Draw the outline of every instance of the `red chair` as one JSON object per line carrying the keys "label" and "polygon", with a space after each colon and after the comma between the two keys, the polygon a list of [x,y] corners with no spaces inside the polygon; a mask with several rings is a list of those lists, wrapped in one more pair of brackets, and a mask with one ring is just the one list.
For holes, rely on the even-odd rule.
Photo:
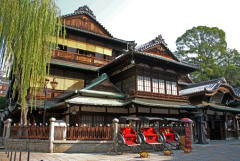
{"label": "red chair", "polygon": [[121,132],[124,138],[125,142],[128,146],[132,146],[137,144],[136,139],[136,133],[137,135],[136,131],[135,131],[131,128],[125,128],[121,129]]}
{"label": "red chair", "polygon": [[175,139],[176,136],[175,131],[168,127],[166,128],[161,128],[160,131],[165,135],[166,141],[170,143],[176,142],[180,141],[176,138]]}
{"label": "red chair", "polygon": [[158,144],[159,142],[158,138],[158,134],[156,130],[153,128],[142,128],[141,131],[145,137],[145,142],[148,144]]}

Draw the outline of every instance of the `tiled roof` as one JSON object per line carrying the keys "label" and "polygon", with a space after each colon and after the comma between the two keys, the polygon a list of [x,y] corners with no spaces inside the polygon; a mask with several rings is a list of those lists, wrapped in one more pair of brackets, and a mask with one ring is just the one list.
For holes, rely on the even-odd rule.
{"label": "tiled roof", "polygon": [[[90,85],[89,85],[83,89],[79,90],[80,93],[82,93],[90,95],[101,95],[107,97],[111,97],[124,98],[125,96],[126,95],[112,83],[110,82],[107,74],[105,73],[104,73],[98,77],[90,82]],[[90,89],[104,81],[107,80],[111,83],[111,85],[117,90],[115,91],[119,91],[116,93],[116,92],[100,91],[92,90]]]}
{"label": "tiled roof", "polygon": [[62,18],[73,16],[78,15],[84,15],[82,14],[86,15],[90,17],[99,25],[112,37],[112,36],[106,28],[100,23],[96,20],[96,16],[94,15],[92,10],[90,9],[89,8],[87,5],[83,5],[85,6],[80,7],[76,10],[75,11],[74,13],[63,15]]}
{"label": "tiled roof", "polygon": [[136,51],[130,51],[126,52],[117,57],[112,61],[110,63],[106,64],[98,69],[100,70],[110,65],[110,64],[114,64],[115,63],[121,59],[128,56],[132,54],[135,55],[141,55],[154,58],[155,59],[161,60],[175,64],[183,66],[194,69],[195,70],[199,69],[199,65],[187,63],[182,62],[178,61],[177,61],[170,59],[160,56],[144,52]]}
{"label": "tiled roof", "polygon": [[161,60],[162,60],[176,64],[181,65],[187,67],[193,68],[197,70],[198,68],[199,70],[199,65],[187,63],[174,60],[160,56],[152,54],[145,52],[136,52],[137,54],[144,55],[155,58]]}
{"label": "tiled roof", "polygon": [[221,77],[223,78],[214,79],[214,80],[207,81],[196,83],[190,84],[187,88],[180,91],[179,90],[179,95],[187,95],[191,94],[198,93],[206,91],[208,92],[212,92],[218,88],[222,83],[226,83],[226,82],[225,78]]}
{"label": "tiled roof", "polygon": [[128,41],[120,39],[113,37],[109,37],[95,33],[85,30],[78,28],[73,27],[71,26],[65,25],[65,28],[68,29],[74,30],[76,31],[80,31],[80,32],[89,34],[103,38],[119,42],[126,44],[128,44],[130,47],[131,45],[134,46],[135,42],[136,41]]}
{"label": "tiled roof", "polygon": [[[157,36],[156,38],[149,42],[142,45],[136,47],[136,51],[141,54],[143,54],[155,57],[156,58],[165,60],[171,62],[175,62],[173,63],[179,64],[190,67],[193,67],[197,69],[200,67],[198,65],[192,64],[185,62],[180,62],[177,58],[170,50],[167,46],[167,45],[161,35]],[[174,60],[160,56],[159,56],[152,54],[151,54],[144,52],[143,51],[154,46],[158,45],[161,44],[169,50],[169,51],[175,59],[176,60]]]}
{"label": "tiled roof", "polygon": [[85,70],[90,71],[97,71],[99,67],[96,67],[94,66],[81,63],[78,63],[65,60],[56,59],[52,58],[50,62],[50,64],[57,65],[59,65],[73,68]]}
{"label": "tiled roof", "polygon": [[170,50],[167,46],[167,45],[161,35],[160,35],[154,39],[153,40],[149,42],[136,47],[137,52],[138,51],[142,51],[149,48],[159,44],[160,44],[164,45],[170,52]]}
{"label": "tiled roof", "polygon": [[232,91],[235,96],[240,97],[240,88],[235,88],[235,89],[230,85],[229,85],[224,77],[216,79],[215,79],[208,81],[201,82],[197,83],[193,83],[189,85],[188,86],[187,88],[180,91],[179,90],[179,95],[187,95],[199,93],[204,92],[212,93],[213,92],[220,86],[223,86],[228,88]]}

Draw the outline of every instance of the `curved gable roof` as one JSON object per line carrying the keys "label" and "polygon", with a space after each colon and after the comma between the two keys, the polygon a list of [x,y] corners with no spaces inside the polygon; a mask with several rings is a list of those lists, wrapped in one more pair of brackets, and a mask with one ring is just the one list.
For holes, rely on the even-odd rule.
{"label": "curved gable roof", "polygon": [[[91,31],[98,34],[110,37],[112,38],[113,37],[107,29],[100,23],[96,20],[96,16],[94,15],[92,10],[90,10],[88,6],[84,5],[86,6],[79,7],[74,13],[63,15],[62,18],[65,19],[66,26],[70,26],[76,28],[80,28],[84,30]],[[75,19],[79,21],[77,22],[73,22],[70,20]],[[78,16],[83,15],[87,16],[87,18],[81,17]],[[90,22],[89,24],[85,24],[85,22]],[[91,25],[93,24],[94,26]]]}
{"label": "curved gable roof", "polygon": [[236,88],[234,89],[231,85],[227,83],[226,79],[223,77],[221,78],[216,79],[208,81],[207,81],[196,83],[190,84],[187,88],[180,91],[179,90],[179,95],[190,95],[197,94],[201,93],[214,94],[220,90],[220,87],[222,87],[226,88],[231,92],[232,96],[238,99],[240,99],[240,88]]}
{"label": "curved gable roof", "polygon": [[[167,44],[164,40],[161,35],[159,35],[154,39],[152,40],[147,43],[141,45],[137,47],[136,48],[137,51],[144,52],[151,52],[152,49],[155,48],[158,50],[161,52],[162,48],[164,50],[166,50],[166,53],[169,55],[167,56],[163,56],[165,57],[169,57],[176,61],[179,61],[177,57],[173,54],[167,46]],[[161,49],[159,50],[159,46]]]}

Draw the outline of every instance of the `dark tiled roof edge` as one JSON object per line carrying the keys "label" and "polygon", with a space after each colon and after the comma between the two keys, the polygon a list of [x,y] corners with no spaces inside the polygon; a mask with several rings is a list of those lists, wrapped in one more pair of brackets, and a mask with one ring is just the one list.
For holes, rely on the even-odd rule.
{"label": "dark tiled roof edge", "polygon": [[128,41],[120,39],[113,37],[109,37],[95,33],[88,31],[77,28],[71,26],[65,25],[65,29],[66,28],[73,30],[82,32],[90,34],[96,36],[104,38],[111,40],[112,40],[123,43],[127,44],[131,44],[136,42],[134,41]]}

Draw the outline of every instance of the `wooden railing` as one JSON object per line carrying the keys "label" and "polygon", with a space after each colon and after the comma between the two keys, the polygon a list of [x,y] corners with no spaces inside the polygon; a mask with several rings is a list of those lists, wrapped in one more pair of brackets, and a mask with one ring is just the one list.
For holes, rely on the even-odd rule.
{"label": "wooden railing", "polygon": [[[46,98],[49,99],[53,98],[61,94],[68,93],[69,93],[69,91],[65,92],[67,91],[61,90],[54,90],[53,92],[53,89],[47,89],[47,93]],[[42,91],[38,91],[36,94],[36,98],[40,99],[44,99],[45,98],[45,94],[44,90]],[[33,95],[30,95],[30,98],[33,98]]]}
{"label": "wooden railing", "polygon": [[189,98],[186,96],[169,95],[165,94],[156,93],[141,91],[131,91],[133,92],[129,93],[129,95],[134,95],[138,97],[154,98],[164,100],[169,100],[176,101],[185,102],[189,102]]}
{"label": "wooden railing", "polygon": [[[55,135],[55,139],[59,139],[76,140],[112,140],[113,138],[113,128],[111,127],[55,127],[55,132],[59,133],[59,135]],[[63,132],[64,134],[65,128],[67,128],[66,135],[67,136],[62,135]]]}
{"label": "wooden railing", "polygon": [[88,64],[96,66],[102,66],[106,64],[112,60],[103,59],[99,58],[86,55],[70,52],[69,51],[55,50],[54,52],[53,50],[52,58],[58,59],[69,60],[74,62],[78,62],[86,64]]}
{"label": "wooden railing", "polygon": [[48,139],[49,137],[49,126],[34,126],[36,125],[30,126],[20,126],[12,125],[11,127],[10,138],[25,139]]}

